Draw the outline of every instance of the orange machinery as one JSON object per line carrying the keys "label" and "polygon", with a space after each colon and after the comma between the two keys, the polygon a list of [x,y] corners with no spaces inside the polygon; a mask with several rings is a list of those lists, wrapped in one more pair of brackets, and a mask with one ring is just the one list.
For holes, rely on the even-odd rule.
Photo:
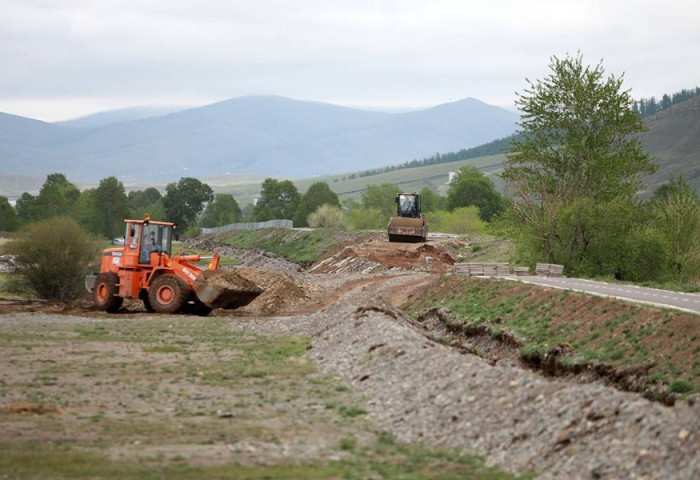
{"label": "orange machinery", "polygon": [[[234,271],[219,271],[219,256],[203,257],[199,255],[171,255],[174,224],[169,222],[151,221],[146,213],[144,220],[125,220],[126,228],[123,246],[103,250],[100,266],[100,273],[86,276],[86,288],[93,293],[96,308],[114,313],[119,310],[125,298],[140,298],[148,312],[171,313],[183,312],[206,315],[214,308],[236,308],[247,304],[263,292],[260,288]],[[203,260],[211,260],[205,270],[194,264]]]}

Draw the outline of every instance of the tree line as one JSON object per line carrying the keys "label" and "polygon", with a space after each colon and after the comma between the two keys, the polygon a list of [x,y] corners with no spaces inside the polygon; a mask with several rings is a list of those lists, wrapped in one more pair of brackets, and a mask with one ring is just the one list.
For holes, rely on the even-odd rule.
{"label": "tree line", "polygon": [[[456,152],[441,153],[437,153],[432,156],[421,159],[416,159],[399,164],[375,169],[366,170],[356,174],[357,177],[367,177],[387,173],[392,171],[419,167],[461,161],[486,156],[504,153],[510,144],[514,136],[511,136],[494,140],[485,144],[475,147],[467,149],[462,149]],[[355,178],[354,176],[349,178]]]}
{"label": "tree line", "polygon": [[659,101],[654,96],[636,101],[633,102],[632,106],[632,110],[637,113],[643,118],[654,114],[676,104],[681,103],[700,94],[700,87],[696,87],[693,89],[683,89],[670,95],[665,93],[661,97]]}

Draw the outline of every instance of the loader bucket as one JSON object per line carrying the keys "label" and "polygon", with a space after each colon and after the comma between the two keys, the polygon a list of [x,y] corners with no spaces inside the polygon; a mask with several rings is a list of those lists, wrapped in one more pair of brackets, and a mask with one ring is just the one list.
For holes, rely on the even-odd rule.
{"label": "loader bucket", "polygon": [[204,270],[196,279],[193,286],[197,297],[206,305],[212,308],[217,308],[232,309],[245,306],[264,291],[252,282],[233,271],[209,270]]}

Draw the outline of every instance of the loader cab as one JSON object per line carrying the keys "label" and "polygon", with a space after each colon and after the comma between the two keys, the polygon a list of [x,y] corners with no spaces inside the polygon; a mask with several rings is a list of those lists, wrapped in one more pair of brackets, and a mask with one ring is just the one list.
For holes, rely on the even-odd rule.
{"label": "loader cab", "polygon": [[125,245],[128,250],[134,257],[138,256],[138,264],[145,265],[150,264],[150,254],[153,252],[171,254],[172,240],[172,232],[175,224],[164,222],[152,222],[147,218],[142,221],[138,221],[126,220]]}

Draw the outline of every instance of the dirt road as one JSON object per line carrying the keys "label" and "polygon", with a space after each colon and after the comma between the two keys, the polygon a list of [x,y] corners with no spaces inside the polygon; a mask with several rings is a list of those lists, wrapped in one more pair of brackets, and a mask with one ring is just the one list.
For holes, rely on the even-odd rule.
{"label": "dirt road", "polygon": [[[114,439],[106,450],[110,459],[144,458],[203,465],[230,463],[271,465],[291,460],[314,461],[345,456],[349,450],[337,447],[339,440],[351,438],[363,445],[377,432],[389,432],[403,443],[462,448],[483,456],[487,462],[513,472],[536,472],[540,478],[700,478],[700,407],[683,402],[671,408],[600,384],[577,384],[544,377],[514,364],[494,363],[427,338],[424,330],[400,310],[452,263],[450,238],[426,244],[391,244],[374,239],[359,245],[342,246],[305,272],[294,269],[242,269],[267,292],[245,308],[231,312],[215,311],[215,318],[146,315],[138,302],[130,302],[119,316],[94,312],[87,301],[70,305],[0,304],[3,341],[0,351],[2,404],[19,406],[39,396],[65,413],[57,415],[18,416],[7,412],[0,416],[3,446],[18,438],[69,444]],[[249,342],[270,342],[269,352],[298,345],[296,360],[261,366],[259,351],[246,360]],[[306,357],[324,376],[299,390],[299,376],[307,373]],[[159,432],[157,443],[138,427],[139,420]],[[347,412],[360,412],[361,421],[347,422],[356,415]],[[147,347],[137,342],[149,338]]]}

